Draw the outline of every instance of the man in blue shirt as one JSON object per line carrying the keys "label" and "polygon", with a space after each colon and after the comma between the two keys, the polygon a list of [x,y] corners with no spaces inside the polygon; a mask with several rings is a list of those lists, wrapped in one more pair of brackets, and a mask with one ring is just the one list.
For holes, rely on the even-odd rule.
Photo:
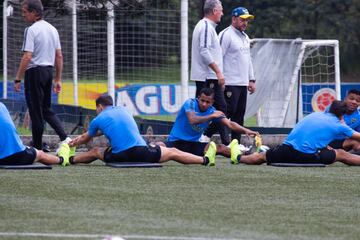
{"label": "man in blue shirt", "polygon": [[[191,53],[191,64],[190,79],[196,82],[196,97],[198,97],[200,90],[204,87],[208,87],[213,89],[215,93],[214,99],[214,107],[218,110],[226,113],[226,104],[224,96],[224,88],[225,81],[223,73],[223,65],[222,50],[220,44],[219,38],[216,31],[216,27],[223,15],[223,8],[220,0],[205,0],[203,6],[204,18],[197,23],[193,31]],[[210,125],[210,127],[207,131],[207,136],[210,137],[217,132],[219,132],[222,143],[229,145],[229,136],[226,129],[221,125],[215,123]]]}
{"label": "man in blue shirt", "polygon": [[269,150],[265,153],[256,153],[242,157],[240,151],[237,159],[239,162],[247,164],[278,163],[321,164],[331,164],[337,161],[350,165],[360,165],[360,156],[358,155],[352,154],[342,149],[327,148],[327,145],[333,140],[340,136],[357,140],[360,141],[360,134],[352,129],[348,126],[342,123],[343,116],[347,110],[347,104],[336,99],[332,104],[328,112],[317,112],[309,114],[297,124],[287,137],[283,144]]}
{"label": "man in blue shirt", "polygon": [[[241,126],[225,117],[224,113],[215,109],[212,105],[214,102],[214,91],[209,88],[204,88],[200,90],[198,98],[194,99],[194,98],[189,99],[184,103],[179,112],[169,136],[168,141],[164,143],[159,142],[158,144],[164,146],[177,148],[183,151],[191,153],[200,156],[202,156],[208,147],[207,143],[200,142],[199,140],[204,131],[209,125],[212,122],[216,122],[236,132],[246,134],[253,137],[258,134],[258,133]],[[217,144],[217,153],[226,157],[231,157],[231,152],[229,148],[222,144]],[[234,139],[230,145],[233,148],[238,148],[238,141]]]}
{"label": "man in blue shirt", "polygon": [[72,140],[68,145],[75,146],[89,142],[94,137],[104,134],[110,143],[110,147],[105,149],[96,147],[87,152],[71,157],[69,162],[73,164],[80,163],[90,163],[98,159],[107,162],[141,162],[160,163],[172,160],[185,164],[200,164],[212,166],[215,165],[216,146],[213,142],[210,146],[204,157],[195,155],[181,151],[175,148],[169,148],[161,146],[148,146],[140,134],[134,118],[129,114],[125,108],[121,106],[117,107],[113,107],[113,101],[110,95],[102,95],[96,101],[96,109],[98,116],[91,121],[88,131]]}
{"label": "man in blue shirt", "polygon": [[56,156],[44,153],[42,150],[38,150],[33,147],[28,147],[23,144],[16,130],[15,126],[7,109],[5,105],[0,102],[0,130],[1,134],[0,143],[0,165],[27,165],[32,164],[35,162],[40,162],[47,165],[54,164],[59,164],[64,166],[68,165],[69,159],[69,147],[66,143],[62,143],[59,150],[58,155],[60,156]]}
{"label": "man in blue shirt", "polygon": [[[359,91],[355,89],[351,89],[347,94],[344,100],[347,106],[347,110],[345,114],[344,115],[343,119],[346,124],[353,129],[358,132],[360,132],[360,114],[358,109],[360,105],[360,91]],[[338,137],[338,138],[330,143],[329,146],[336,149],[343,149],[347,151],[353,150],[356,152],[360,152],[360,142],[357,140],[349,138]],[[329,108],[328,108],[324,111],[328,111]]]}

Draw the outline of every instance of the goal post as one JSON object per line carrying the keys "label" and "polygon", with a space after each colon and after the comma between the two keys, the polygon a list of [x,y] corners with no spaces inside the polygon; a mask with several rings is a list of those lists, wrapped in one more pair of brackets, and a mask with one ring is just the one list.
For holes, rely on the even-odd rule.
{"label": "goal post", "polygon": [[[113,96],[115,104],[125,106],[134,115],[158,120],[173,121],[183,102],[189,97],[195,97],[195,85],[189,81],[188,64],[189,42],[191,37],[188,33],[188,1],[156,1],[155,5],[147,1],[140,1],[141,8],[128,5],[111,6],[107,9],[94,7],[91,3],[81,3],[75,0],[70,0],[64,9],[50,8],[45,9],[45,19],[56,27],[59,31],[64,59],[63,81],[62,90],[59,95],[53,94],[53,103],[64,106],[64,111],[58,114],[64,122],[72,124],[82,118],[82,113],[65,111],[67,107],[79,107],[90,110],[95,110],[94,100],[103,93],[108,93]],[[258,126],[267,127],[292,127],[304,114],[324,108],[331,99],[340,99],[340,77],[338,40],[268,39],[253,39],[251,51],[256,79],[256,92],[248,97],[247,109],[245,118],[257,116]],[[25,102],[23,88],[21,93],[14,92],[12,83],[7,79],[13,79],[22,55],[20,48],[22,44],[24,30],[27,26],[21,15],[21,9],[18,1],[4,1],[3,52],[3,76],[0,90],[3,98],[13,101],[12,108],[18,103]],[[26,112],[25,104],[21,111]]]}
{"label": "goal post", "polygon": [[[76,0],[69,0],[62,9],[50,7],[44,9],[44,19],[56,27],[59,33],[64,60],[62,91],[58,94],[52,94],[52,103],[71,109],[75,107],[91,110],[95,110],[95,99],[102,94],[107,93],[113,96],[116,104],[129,107],[138,116],[166,120],[173,120],[182,103],[189,95],[193,96],[193,85],[189,86],[188,75],[188,1],[184,0],[180,2],[166,1],[142,1],[135,5],[131,5],[124,3],[113,5],[108,1],[107,8],[101,8],[89,2],[80,2]],[[8,99],[7,103],[11,113],[16,113],[11,109],[16,109],[23,114],[27,110],[25,104],[19,111],[15,105],[25,102],[23,85],[20,94],[14,91],[12,82],[6,79],[14,79],[22,54],[20,50],[22,45],[24,30],[28,25],[21,15],[21,7],[18,1],[4,1],[3,36],[3,75],[0,81],[0,98]],[[65,111],[57,112],[63,123],[76,124],[82,117],[81,113]]]}
{"label": "goal post", "polygon": [[265,127],[292,127],[305,115],[314,111],[320,111],[330,104],[332,99],[341,99],[339,57],[339,48],[337,40],[268,39],[252,39],[253,46],[251,51],[257,85],[256,93],[249,96],[245,118],[257,115],[258,126]]}

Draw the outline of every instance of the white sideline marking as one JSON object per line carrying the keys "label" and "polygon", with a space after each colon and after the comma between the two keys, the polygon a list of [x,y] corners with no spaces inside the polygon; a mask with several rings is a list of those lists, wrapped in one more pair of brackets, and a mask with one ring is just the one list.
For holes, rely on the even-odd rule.
{"label": "white sideline marking", "polygon": [[76,234],[54,233],[42,233],[20,232],[0,232],[0,236],[9,236],[30,237],[44,237],[65,238],[104,238],[110,236],[118,236],[125,239],[133,239],[164,240],[244,240],[246,239],[232,238],[214,238],[194,237],[183,237],[161,236],[157,236],[135,235],[126,235],[122,236],[118,235],[114,235],[92,234]]}

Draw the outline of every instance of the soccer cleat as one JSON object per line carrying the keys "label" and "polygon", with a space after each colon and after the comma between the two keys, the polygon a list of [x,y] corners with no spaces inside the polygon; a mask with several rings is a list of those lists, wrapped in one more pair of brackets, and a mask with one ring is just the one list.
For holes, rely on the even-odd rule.
{"label": "soccer cleat", "polygon": [[50,146],[46,143],[44,141],[42,149],[44,153],[45,152],[47,153],[50,152],[51,152]]}
{"label": "soccer cleat", "polygon": [[68,144],[64,142],[60,145],[57,155],[63,159],[63,162],[61,164],[62,166],[66,166],[70,165],[69,159],[70,149]]}
{"label": "soccer cleat", "polygon": [[75,146],[73,147],[69,147],[70,151],[69,149],[69,157],[74,157],[75,155],[76,147]]}
{"label": "soccer cleat", "polygon": [[216,144],[212,141],[209,144],[209,146],[205,154],[205,157],[207,157],[209,161],[208,166],[215,166],[215,158],[217,150]]}
{"label": "soccer cleat", "polygon": [[239,146],[238,141],[237,139],[233,139],[230,144],[230,151],[231,155],[230,160],[231,160],[231,164],[237,164],[239,163],[238,158],[238,156],[242,154],[242,152],[240,150]]}
{"label": "soccer cleat", "polygon": [[262,145],[262,139],[260,135],[256,135],[255,137],[255,141],[256,151],[257,152],[259,153]]}
{"label": "soccer cleat", "polygon": [[209,143],[211,139],[205,135],[201,135],[200,140],[199,138],[199,142],[205,143]]}
{"label": "soccer cleat", "polygon": [[65,143],[68,144],[72,139],[69,137],[67,137],[67,138],[59,143],[58,147],[55,152],[57,155],[61,147],[61,144]]}

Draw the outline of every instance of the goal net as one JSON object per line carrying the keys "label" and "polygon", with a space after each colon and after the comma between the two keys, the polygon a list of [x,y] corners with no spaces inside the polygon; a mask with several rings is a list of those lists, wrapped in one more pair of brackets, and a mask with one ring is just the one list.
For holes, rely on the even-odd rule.
{"label": "goal net", "polygon": [[[78,3],[73,6],[76,1],[66,1],[62,8],[45,8],[45,19],[58,29],[64,58],[63,85],[60,95],[53,94],[51,101],[57,105],[55,110],[69,132],[80,123],[84,125],[95,116],[95,99],[103,93],[113,93],[115,104],[124,106],[135,116],[141,117],[138,121],[144,121],[144,117],[157,120],[152,126],[159,128],[169,125],[161,120],[173,121],[186,96],[193,97],[195,92],[195,85],[184,88],[182,76],[188,75],[180,72],[181,67],[188,62],[181,48],[181,39],[189,40],[187,36],[181,34],[181,28],[184,26],[180,2],[159,1],[140,1],[134,5],[125,2],[112,8],[106,8]],[[340,92],[337,41],[303,40],[255,39],[251,51],[257,83],[257,92],[249,96],[246,114],[246,118],[256,115],[259,126],[270,127],[291,127],[305,114],[323,109],[335,98],[340,98]],[[24,31],[27,25],[21,16],[20,0],[4,1],[4,32],[3,36],[4,68],[3,81],[0,86],[1,96],[6,99],[6,103],[13,115],[18,116],[19,125],[23,124],[27,110],[24,98],[24,92],[14,93],[13,80],[22,55],[21,50]],[[147,129],[141,129],[142,134]],[[112,84],[113,88],[108,87]]]}
{"label": "goal net", "polygon": [[[56,111],[69,132],[81,121],[95,116],[95,99],[103,93],[108,93],[111,78],[113,78],[113,93],[115,105],[125,105],[133,115],[143,117],[148,116],[163,120],[172,120],[182,102],[180,75],[180,20],[180,4],[166,1],[140,1],[136,4],[131,4],[124,1],[116,5],[110,5],[105,8],[101,6],[93,6],[90,1],[86,4],[81,4],[77,1],[76,6],[72,5],[74,1],[66,1],[62,8],[44,8],[44,19],[56,27],[59,33],[64,60],[62,91],[59,95],[53,94],[52,101],[56,105]],[[22,54],[21,49],[25,29],[27,25],[21,15],[20,0],[8,1],[4,9],[6,24],[4,35],[5,69],[4,77],[7,81],[0,82],[0,97],[7,98],[6,102],[13,114],[17,113],[23,116],[26,111],[26,107],[23,88],[21,93],[14,92],[13,83]]]}
{"label": "goal net", "polygon": [[297,39],[293,40],[271,39],[254,39],[251,51],[257,86],[256,93],[249,95],[245,118],[256,115],[258,126],[265,127],[292,127],[305,115],[315,111],[322,111],[335,99],[340,99],[340,82],[338,44],[338,40],[305,40]]}

